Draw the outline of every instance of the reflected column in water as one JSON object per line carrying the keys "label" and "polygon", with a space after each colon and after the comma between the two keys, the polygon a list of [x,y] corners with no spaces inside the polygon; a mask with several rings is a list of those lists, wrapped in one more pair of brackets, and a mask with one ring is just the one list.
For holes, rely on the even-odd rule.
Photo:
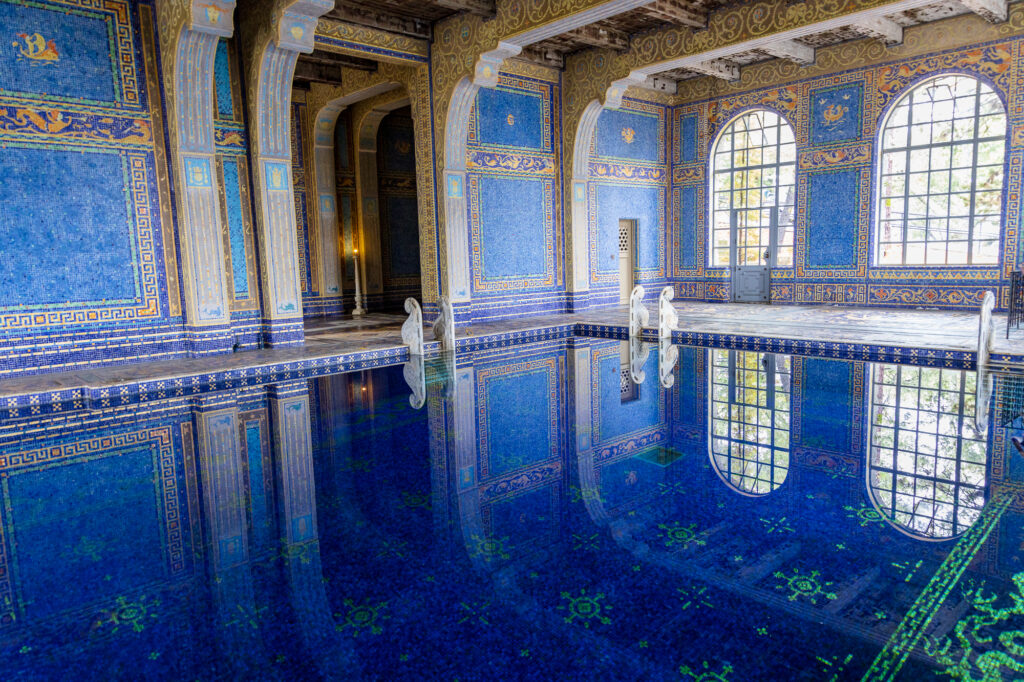
{"label": "reflected column in water", "polygon": [[218,624],[217,632],[225,665],[236,673],[241,673],[239,666],[246,665],[245,661],[265,659],[262,641],[256,628],[235,626],[240,617],[258,624],[260,611],[257,607],[252,572],[250,566],[246,511],[248,501],[242,459],[245,453],[241,441],[239,413],[234,392],[198,399],[194,417],[197,431],[197,449],[200,468],[211,574],[211,591]]}
{"label": "reflected column in water", "polygon": [[343,671],[348,675],[357,676],[356,655],[336,631],[331,608],[326,595],[320,557],[316,517],[316,501],[310,418],[309,386],[305,380],[272,385],[268,391],[270,406],[279,495],[280,526],[282,530],[283,556],[286,563],[286,575],[300,638],[311,661],[327,679]]}

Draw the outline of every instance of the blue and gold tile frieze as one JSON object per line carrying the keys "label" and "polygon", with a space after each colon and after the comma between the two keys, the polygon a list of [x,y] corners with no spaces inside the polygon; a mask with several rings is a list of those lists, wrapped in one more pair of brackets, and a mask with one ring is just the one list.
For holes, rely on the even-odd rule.
{"label": "blue and gold tile frieze", "polygon": [[[781,87],[763,89],[713,101],[706,106],[708,121],[707,133],[712,140],[724,126],[743,111],[753,108],[767,108],[778,113],[792,125],[796,120],[800,112],[798,105],[806,88],[806,84],[800,83]],[[795,126],[794,130],[799,130],[799,126]]]}
{"label": "blue and gold tile frieze", "polygon": [[987,267],[979,267],[969,268],[961,267],[939,268],[911,268],[871,268],[867,276],[871,280],[899,282],[904,281],[909,282],[932,281],[984,283],[998,284],[1000,277],[1000,272],[997,268]]}
{"label": "blue and gold tile frieze", "polygon": [[875,115],[879,115],[885,107],[908,87],[920,78],[952,70],[962,70],[982,76],[994,84],[998,90],[1004,93],[1010,92],[1014,47],[1009,43],[999,43],[976,48],[928,56],[921,59],[901,61],[878,69],[876,79],[876,95],[874,99]]}
{"label": "blue and gold tile frieze", "polygon": [[985,293],[992,287],[948,286],[910,285],[872,285],[868,289],[868,302],[889,305],[897,304],[918,306],[922,305],[943,307],[976,309],[981,305]]}
{"label": "blue and gold tile frieze", "polygon": [[672,171],[672,182],[677,185],[688,184],[704,183],[706,166],[704,163],[691,164],[675,166]]}
{"label": "blue and gold tile frieze", "polygon": [[796,303],[850,304],[866,304],[866,285],[862,283],[847,284],[837,283],[800,283],[796,288]]}
{"label": "blue and gold tile frieze", "polygon": [[871,162],[872,156],[872,145],[868,141],[844,146],[819,149],[800,150],[798,166],[800,170],[810,170],[867,164]]}
{"label": "blue and gold tile frieze", "polygon": [[496,171],[506,173],[520,173],[555,176],[555,155],[530,155],[526,154],[470,150],[467,162],[467,170],[476,171]]}
{"label": "blue and gold tile frieze", "polygon": [[138,147],[151,148],[154,142],[150,119],[146,118],[85,112],[62,108],[17,106],[5,104],[0,99],[0,140],[21,142],[67,144],[123,148],[128,147]]}
{"label": "blue and gold tile frieze", "polygon": [[663,183],[668,176],[664,166],[631,165],[620,163],[610,163],[595,161],[591,161],[589,165],[590,177],[594,179],[606,179],[629,180],[644,182]]}

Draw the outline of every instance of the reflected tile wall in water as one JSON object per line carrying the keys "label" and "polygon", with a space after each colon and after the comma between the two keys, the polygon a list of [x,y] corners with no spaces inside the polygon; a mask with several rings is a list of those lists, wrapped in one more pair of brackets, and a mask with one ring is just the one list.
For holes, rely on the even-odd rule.
{"label": "reflected tile wall in water", "polygon": [[[962,498],[954,478],[937,485],[920,406],[914,414],[911,467],[899,470],[896,498],[919,518],[949,519],[946,499],[979,510],[943,534],[928,534],[936,523],[910,523],[869,490],[868,440],[873,432],[872,381],[893,366],[793,356],[791,377],[771,355],[681,347],[672,391],[658,386],[657,354],[650,354],[639,390],[623,393],[621,342],[575,339],[429,361],[424,407],[413,408],[400,366],[126,410],[0,423],[2,505],[0,663],[23,679],[48,679],[73,668],[81,678],[522,679],[538,675],[604,679],[859,679],[868,671],[910,679],[940,678],[960,669],[980,678],[985,661],[998,661],[1005,676],[1021,661],[1012,639],[1024,623],[1013,602],[1024,553],[1021,503],[1004,495],[1023,488],[1011,432],[995,425],[984,447],[983,477],[973,498]],[[766,410],[769,367],[775,412],[791,419],[792,453],[785,476],[757,492],[726,482],[710,456],[715,366],[721,368],[722,410]],[[959,401],[952,462],[968,473],[975,457],[967,400]],[[744,414],[737,451],[758,476],[764,432]]]}

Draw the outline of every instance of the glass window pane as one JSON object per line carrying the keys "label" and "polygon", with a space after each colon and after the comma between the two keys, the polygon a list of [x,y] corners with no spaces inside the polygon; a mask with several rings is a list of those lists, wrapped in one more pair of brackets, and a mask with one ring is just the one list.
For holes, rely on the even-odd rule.
{"label": "glass window pane", "polygon": [[919,83],[896,102],[880,133],[881,146],[880,179],[876,217],[877,263],[888,265],[965,265],[998,263],[999,221],[1002,199],[1007,123],[1002,101],[987,85],[970,75],[944,75]]}

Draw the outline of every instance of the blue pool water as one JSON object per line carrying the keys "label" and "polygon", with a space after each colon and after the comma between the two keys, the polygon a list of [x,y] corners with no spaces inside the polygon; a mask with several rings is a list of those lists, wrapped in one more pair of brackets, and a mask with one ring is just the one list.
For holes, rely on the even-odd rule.
{"label": "blue pool water", "polygon": [[983,435],[975,424],[974,371],[679,346],[676,367],[661,378],[657,348],[632,363],[626,343],[578,338],[371,370],[131,406],[0,419],[0,675],[1,679],[662,680],[1013,680],[1024,676],[1024,462],[1011,439],[1024,435],[1024,384],[1016,377],[997,377],[991,424]]}

